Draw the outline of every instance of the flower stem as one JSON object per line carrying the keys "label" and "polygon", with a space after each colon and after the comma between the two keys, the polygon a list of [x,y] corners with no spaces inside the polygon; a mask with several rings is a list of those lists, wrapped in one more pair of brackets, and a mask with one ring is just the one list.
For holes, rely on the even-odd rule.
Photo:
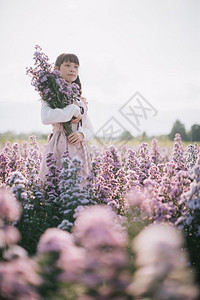
{"label": "flower stem", "polygon": [[67,136],[73,132],[72,129],[71,125],[71,121],[66,122],[62,123],[66,136]]}

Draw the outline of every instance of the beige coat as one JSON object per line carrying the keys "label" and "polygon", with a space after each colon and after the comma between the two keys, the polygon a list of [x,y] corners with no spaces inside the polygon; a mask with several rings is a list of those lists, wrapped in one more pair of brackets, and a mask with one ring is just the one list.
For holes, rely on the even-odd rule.
{"label": "beige coat", "polygon": [[[44,125],[52,124],[53,130],[51,137],[48,142],[43,156],[40,169],[39,176],[42,180],[45,180],[45,175],[48,171],[46,164],[46,156],[48,152],[53,152],[58,167],[61,167],[61,161],[63,154],[67,149],[71,158],[76,157],[81,160],[81,171],[80,175],[84,176],[83,184],[86,182],[85,179],[90,173],[91,169],[91,157],[90,148],[86,141],[91,140],[94,136],[94,130],[89,117],[87,113],[88,109],[86,104],[80,99],[74,100],[74,102],[63,109],[51,109],[43,100],[41,110],[41,118]],[[84,135],[84,139],[80,142],[75,145],[69,143],[65,134],[63,130],[62,122],[70,121],[73,116],[77,117],[81,112],[80,107],[83,107],[84,111],[82,119],[82,126],[72,123],[72,131],[82,132]]]}

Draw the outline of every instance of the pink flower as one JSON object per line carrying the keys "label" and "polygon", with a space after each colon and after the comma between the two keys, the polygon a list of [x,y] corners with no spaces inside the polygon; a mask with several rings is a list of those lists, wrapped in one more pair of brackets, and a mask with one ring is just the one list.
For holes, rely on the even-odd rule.
{"label": "pink flower", "polygon": [[138,299],[142,299],[148,295],[152,299],[158,300],[163,299],[180,299],[195,300],[198,294],[198,290],[194,283],[191,270],[187,266],[187,258],[185,253],[182,248],[183,246],[183,239],[178,230],[174,227],[167,224],[153,224],[141,231],[133,241],[133,248],[136,253],[136,265],[138,268],[134,274],[132,283],[128,288],[130,293]]}
{"label": "pink flower", "polygon": [[64,281],[70,282],[73,281],[78,281],[81,275],[82,278],[84,271],[86,258],[86,254],[85,249],[72,244],[69,244],[61,251],[59,259],[57,263],[57,265],[62,271],[58,278],[59,280]]}
{"label": "pink flower", "polygon": [[12,245],[10,246],[9,246],[8,250],[4,251],[3,256],[4,259],[8,261],[10,261],[17,258],[23,258],[28,256],[28,255],[27,251],[23,248],[17,245]]}
{"label": "pink flower", "polygon": [[102,296],[102,299],[109,299],[109,292],[113,289],[123,291],[127,285],[130,278],[123,278],[124,271],[127,267],[128,263],[128,256],[124,249],[127,244],[127,238],[126,234],[119,223],[116,215],[108,205],[96,205],[88,207],[81,213],[79,215],[75,222],[73,230],[77,243],[85,248],[86,252],[85,257],[85,274],[79,279],[82,284],[95,289],[105,281],[107,282],[108,289],[105,295],[100,290],[99,292]]}
{"label": "pink flower", "polygon": [[12,192],[9,189],[5,188],[0,188],[0,218],[4,219],[5,218],[10,221],[16,221],[16,219],[18,219],[21,213],[21,208],[20,204],[16,199]]}
{"label": "pink flower", "polygon": [[167,224],[152,224],[145,229],[134,239],[133,244],[134,250],[138,253],[137,264],[140,265],[144,265],[148,263],[153,263],[158,260],[160,261],[164,261],[166,256],[168,259],[168,263],[170,263],[169,259],[170,257],[171,263],[175,263],[177,259],[178,250],[181,246],[183,241],[181,236],[174,226],[171,226]]}
{"label": "pink flower", "polygon": [[8,226],[7,226],[3,228],[5,244],[6,245],[16,244],[20,239],[21,236],[20,233],[16,227]]}
{"label": "pink flower", "polygon": [[38,246],[38,252],[41,253],[59,252],[59,257],[56,263],[56,267],[60,268],[60,273],[57,278],[58,281],[63,281],[68,282],[77,281],[79,277],[83,272],[85,264],[85,249],[75,246],[73,239],[73,235],[66,231],[61,230],[57,228],[48,228],[45,232],[41,237]]}
{"label": "pink flower", "polygon": [[127,209],[130,205],[131,207],[134,206],[141,206],[143,202],[145,199],[144,195],[141,191],[141,188],[138,186],[134,187],[133,186],[129,192],[128,192],[126,196],[126,200],[125,202]]}
{"label": "pink flower", "polygon": [[[151,218],[154,210],[155,208],[155,204],[152,199],[155,201],[154,197],[154,188],[152,191],[150,187],[148,188],[142,188],[138,186],[132,188],[131,189],[127,194],[125,200],[125,207],[128,212],[130,212],[132,216],[135,221],[138,220],[140,221],[142,217],[144,219],[148,217]],[[140,211],[139,216],[138,215],[138,211],[139,213]]]}
{"label": "pink flower", "polygon": [[4,232],[1,228],[0,231],[0,248],[3,248],[5,245],[5,239]]}
{"label": "pink flower", "polygon": [[12,260],[12,262],[0,263],[0,295],[6,299],[17,299],[22,300],[26,299],[35,300],[39,298],[34,287],[41,283],[41,279],[37,273],[37,263],[27,257],[21,258]]}
{"label": "pink flower", "polygon": [[37,250],[39,253],[50,252],[60,252],[70,245],[73,245],[73,239],[71,234],[66,231],[56,228],[48,228],[40,238],[37,248]]}
{"label": "pink flower", "polygon": [[116,214],[112,211],[111,207],[104,205],[97,205],[93,206],[89,206],[81,213],[79,215],[76,221],[75,220],[75,225],[73,229],[75,237],[82,246],[83,244],[85,248],[91,248],[91,249],[99,247],[103,245],[112,246],[122,247],[126,245],[126,236],[122,230],[119,224],[115,223],[115,219]]}

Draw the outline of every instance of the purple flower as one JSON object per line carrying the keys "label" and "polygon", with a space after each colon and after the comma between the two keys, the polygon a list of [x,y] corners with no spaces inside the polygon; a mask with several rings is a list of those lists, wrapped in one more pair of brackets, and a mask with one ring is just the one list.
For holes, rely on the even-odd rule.
{"label": "purple flower", "polygon": [[178,133],[176,133],[174,140],[174,145],[173,149],[172,162],[175,163],[176,167],[176,170],[187,170],[186,161],[185,157],[184,156],[184,148],[183,150],[181,135]]}
{"label": "purple flower", "polygon": [[144,180],[145,179],[148,177],[148,171],[152,164],[151,158],[149,154],[148,144],[147,143],[143,143],[139,146],[138,155],[138,159],[140,171],[139,174],[139,180],[142,185]]}
{"label": "purple flower", "polygon": [[1,183],[5,183],[6,180],[9,175],[10,171],[9,162],[10,161],[8,156],[4,153],[0,154],[0,181]]}
{"label": "purple flower", "polygon": [[162,161],[159,147],[158,146],[157,140],[155,139],[153,139],[152,142],[151,154],[151,158],[154,164],[157,165]]}
{"label": "purple flower", "polygon": [[191,177],[193,181],[191,183],[187,190],[183,193],[181,195],[179,198],[179,204],[185,206],[185,208],[184,212],[181,217],[177,220],[176,224],[180,227],[185,227],[186,231],[186,233],[189,232],[189,234],[193,231],[194,235],[199,236],[200,234],[200,221],[199,223],[200,215],[200,156],[197,160],[196,164],[194,166],[191,171]]}

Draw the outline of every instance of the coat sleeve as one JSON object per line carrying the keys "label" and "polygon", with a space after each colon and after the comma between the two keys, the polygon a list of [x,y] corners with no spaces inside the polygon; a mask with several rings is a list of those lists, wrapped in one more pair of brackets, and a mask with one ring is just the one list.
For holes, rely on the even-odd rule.
{"label": "coat sleeve", "polygon": [[84,122],[83,126],[79,126],[78,130],[76,131],[78,132],[82,132],[84,134],[84,138],[83,141],[87,141],[91,140],[94,136],[94,129],[91,122],[90,118],[87,113],[85,124]]}
{"label": "coat sleeve", "polygon": [[77,105],[73,104],[71,104],[67,106],[63,109],[56,108],[54,109],[50,108],[46,102],[44,101],[42,102],[41,111],[41,119],[43,124],[48,125],[53,123],[57,123],[66,122],[71,120],[73,116],[77,117],[80,113],[80,109]]}

